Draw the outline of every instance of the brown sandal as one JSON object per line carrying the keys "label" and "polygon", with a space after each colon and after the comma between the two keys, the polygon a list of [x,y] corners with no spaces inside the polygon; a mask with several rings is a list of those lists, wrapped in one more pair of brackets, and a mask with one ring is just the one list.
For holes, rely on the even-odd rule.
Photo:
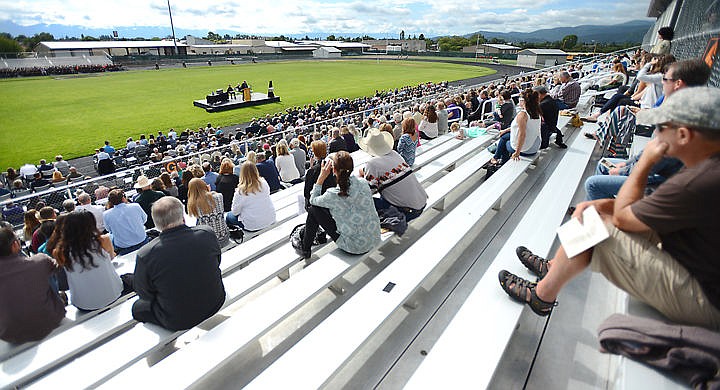
{"label": "brown sandal", "polygon": [[547,260],[532,253],[530,250],[523,246],[516,247],[516,253],[522,264],[529,270],[536,275],[541,279],[547,275],[548,271],[548,262]]}
{"label": "brown sandal", "polygon": [[[515,275],[503,269],[499,274],[499,280],[502,288],[511,298],[524,304],[528,304],[532,311],[541,316],[548,316],[552,311],[553,307],[557,305],[557,301],[547,302],[538,297],[535,290],[536,284]],[[530,297],[527,296],[528,290],[530,293]]]}

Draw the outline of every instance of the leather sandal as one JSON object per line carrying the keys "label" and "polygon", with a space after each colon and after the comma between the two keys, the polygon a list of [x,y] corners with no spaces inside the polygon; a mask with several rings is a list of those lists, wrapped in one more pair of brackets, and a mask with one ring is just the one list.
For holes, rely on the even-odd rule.
{"label": "leather sandal", "polygon": [[[557,301],[547,302],[539,298],[536,293],[536,284],[513,274],[503,269],[498,275],[501,286],[506,293],[513,299],[524,304],[528,304],[532,311],[541,316],[548,316],[552,311],[553,307],[557,306]],[[528,297],[528,290],[531,295]]]}
{"label": "leather sandal", "polygon": [[548,261],[543,258],[533,254],[530,250],[523,246],[516,247],[516,253],[518,257],[523,265],[540,279],[544,278],[548,271]]}

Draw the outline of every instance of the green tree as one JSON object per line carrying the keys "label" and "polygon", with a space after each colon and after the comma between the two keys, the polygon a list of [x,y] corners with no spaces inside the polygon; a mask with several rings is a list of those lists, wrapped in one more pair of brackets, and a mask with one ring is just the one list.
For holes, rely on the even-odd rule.
{"label": "green tree", "polygon": [[419,40],[425,40],[425,37],[423,33],[421,33],[418,37]]}
{"label": "green tree", "polygon": [[405,38],[405,33],[403,29],[400,33],[399,38],[400,40],[404,40]]}
{"label": "green tree", "polygon": [[333,34],[332,34],[326,37],[327,42],[328,41],[335,41],[336,39],[335,35]]}
{"label": "green tree", "polygon": [[570,34],[572,35],[567,35],[561,40],[562,44],[560,48],[564,50],[564,49],[568,48],[566,49],[572,48],[576,46],[578,42],[578,36],[574,34]]}
{"label": "green tree", "polygon": [[471,42],[467,39],[463,37],[459,36],[453,36],[451,37],[443,37],[438,40],[438,46],[441,51],[461,51],[463,47],[468,46],[476,42]]}
{"label": "green tree", "polygon": [[223,41],[223,37],[220,35],[211,31],[209,31],[206,37],[203,38],[209,40],[211,41],[218,42],[219,42]]}
{"label": "green tree", "polygon": [[23,51],[23,47],[16,41],[4,35],[0,36],[0,53],[17,53]]}

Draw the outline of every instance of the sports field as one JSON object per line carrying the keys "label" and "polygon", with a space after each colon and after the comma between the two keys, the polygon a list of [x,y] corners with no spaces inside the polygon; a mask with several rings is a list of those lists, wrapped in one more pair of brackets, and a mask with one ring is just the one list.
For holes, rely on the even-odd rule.
{"label": "sports field", "polygon": [[[65,77],[61,76],[0,80],[0,129],[0,167],[18,166],[26,162],[36,163],[41,158],[51,159],[60,152],[67,159],[90,154],[108,138],[117,148],[124,145],[126,137],[167,131],[171,126],[177,129],[194,128],[210,123],[221,126],[245,122],[254,117],[283,110],[287,107],[309,103],[328,98],[372,95],[374,91],[431,81],[456,80],[493,74],[495,70],[446,63],[401,61],[295,61],[283,62],[135,71]],[[192,105],[193,100],[201,99],[212,90],[238,84],[246,79],[257,92],[266,92],[269,79],[273,81],[275,92],[283,100],[279,103],[211,114]]]}

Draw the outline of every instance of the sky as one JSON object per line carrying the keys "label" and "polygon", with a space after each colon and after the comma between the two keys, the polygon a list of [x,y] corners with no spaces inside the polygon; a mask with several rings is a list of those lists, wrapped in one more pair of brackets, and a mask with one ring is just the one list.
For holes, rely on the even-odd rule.
{"label": "sky", "polygon": [[[199,1],[195,0],[170,0],[175,28],[178,36],[183,30],[228,31],[257,35],[301,34],[323,32],[337,34],[385,34],[396,37],[402,29],[407,36],[423,33],[426,37],[445,35],[461,35],[480,30],[507,32],[513,31],[528,32],[543,28],[562,27],[588,24],[609,25],[645,18],[650,0],[445,0],[434,2],[407,0],[268,0],[264,1],[226,0]],[[122,27],[143,26],[169,26],[167,0],[102,0],[98,1],[78,0],[0,0],[0,21],[9,21],[24,26],[39,24],[54,24],[78,26],[111,31]]]}

